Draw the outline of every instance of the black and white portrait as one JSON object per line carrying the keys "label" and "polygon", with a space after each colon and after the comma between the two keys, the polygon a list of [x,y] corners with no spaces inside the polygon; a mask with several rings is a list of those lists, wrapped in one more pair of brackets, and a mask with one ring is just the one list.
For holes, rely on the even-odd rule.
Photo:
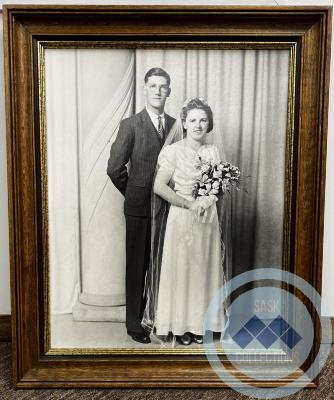
{"label": "black and white portrait", "polygon": [[[58,49],[45,49],[45,80],[47,147],[49,280],[50,343],[52,349],[92,349],[147,348],[166,345],[194,348],[202,343],[204,315],[211,299],[229,278],[250,269],[262,267],[282,268],[286,157],[290,68],[290,51],[282,49],[118,49],[114,48]],[[228,316],[223,308],[210,329],[224,335]],[[240,171],[240,188],[223,193],[221,182],[228,189],[231,175],[236,170]],[[208,168],[213,168],[213,180],[206,182]]]}

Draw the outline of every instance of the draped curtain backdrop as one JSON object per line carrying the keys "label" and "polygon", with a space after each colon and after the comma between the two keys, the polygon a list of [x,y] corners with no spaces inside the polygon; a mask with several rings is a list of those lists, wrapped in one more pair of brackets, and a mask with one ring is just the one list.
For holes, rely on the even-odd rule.
{"label": "draped curtain backdrop", "polygon": [[289,63],[289,51],[283,50],[47,50],[46,67],[48,153],[51,308],[53,313],[69,313],[79,296],[81,302],[98,306],[124,304],[125,236],[122,197],[107,178],[106,169],[110,146],[116,135],[119,123],[122,119],[139,111],[145,106],[143,94],[143,78],[148,69],[158,66],[166,69],[170,75],[172,91],[165,110],[174,117],[178,116],[185,98],[203,96],[213,109],[215,139],[223,146],[225,159],[236,165],[248,176],[247,190],[236,194],[232,201],[233,275],[255,267],[282,267],[285,156]]}

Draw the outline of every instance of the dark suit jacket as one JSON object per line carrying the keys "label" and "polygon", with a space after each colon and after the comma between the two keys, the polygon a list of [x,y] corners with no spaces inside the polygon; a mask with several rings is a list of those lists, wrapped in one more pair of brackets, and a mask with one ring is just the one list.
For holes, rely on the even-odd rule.
{"label": "dark suit jacket", "polygon": [[[119,129],[115,142],[111,145],[110,156],[108,163],[107,173],[118,190],[125,196],[124,209],[124,214],[135,216],[150,216],[151,210],[150,211],[152,183],[156,167],[157,159],[160,151],[163,144],[145,108],[139,113],[129,118],[122,120]],[[176,120],[165,113],[165,126],[166,136],[175,121]],[[129,173],[127,170],[126,164],[130,161]]]}

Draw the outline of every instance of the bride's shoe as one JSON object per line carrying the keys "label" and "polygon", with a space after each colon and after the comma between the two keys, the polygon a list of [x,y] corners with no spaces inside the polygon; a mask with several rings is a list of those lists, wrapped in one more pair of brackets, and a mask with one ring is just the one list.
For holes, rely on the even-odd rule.
{"label": "bride's shoe", "polygon": [[190,345],[192,342],[192,337],[189,332],[188,334],[187,332],[181,336],[177,335],[176,338],[177,342],[183,345]]}
{"label": "bride's shoe", "polygon": [[193,334],[192,336],[192,340],[196,343],[199,344],[203,344],[203,335],[197,335]]}

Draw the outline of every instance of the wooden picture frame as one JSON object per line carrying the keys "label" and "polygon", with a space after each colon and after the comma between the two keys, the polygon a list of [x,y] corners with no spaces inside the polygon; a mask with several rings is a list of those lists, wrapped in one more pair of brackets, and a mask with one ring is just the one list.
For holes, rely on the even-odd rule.
{"label": "wooden picture frame", "polygon": [[[294,58],[292,99],[289,103],[287,144],[285,217],[284,228],[284,268],[303,278],[321,294],[324,204],[331,26],[332,9],[327,7],[259,7],[183,6],[42,6],[8,5],[4,9],[6,97],[11,271],[13,376],[15,388],[54,387],[226,387],[229,382],[222,382],[211,368],[204,354],[192,354],[186,351],[176,352],[115,352],[111,354],[100,352],[68,352],[63,354],[51,353],[47,338],[47,318],[48,304],[45,298],[48,284],[47,275],[48,253],[45,243],[48,234],[45,222],[45,159],[42,151],[44,138],[43,95],[40,58],[43,46],[62,43],[79,48],[88,42],[98,47],[107,42],[121,43],[121,47],[141,45],[157,47],[163,45],[208,48],[223,42],[239,48],[268,48],[277,42],[289,49]],[[314,309],[312,314],[317,330],[312,351],[302,368],[310,366],[319,348],[319,319]],[[255,386],[277,386],[293,380],[289,377],[283,381],[258,382],[251,379],[247,381]],[[308,387],[315,387],[318,382],[316,378]],[[230,371],[239,374],[231,364]]]}

